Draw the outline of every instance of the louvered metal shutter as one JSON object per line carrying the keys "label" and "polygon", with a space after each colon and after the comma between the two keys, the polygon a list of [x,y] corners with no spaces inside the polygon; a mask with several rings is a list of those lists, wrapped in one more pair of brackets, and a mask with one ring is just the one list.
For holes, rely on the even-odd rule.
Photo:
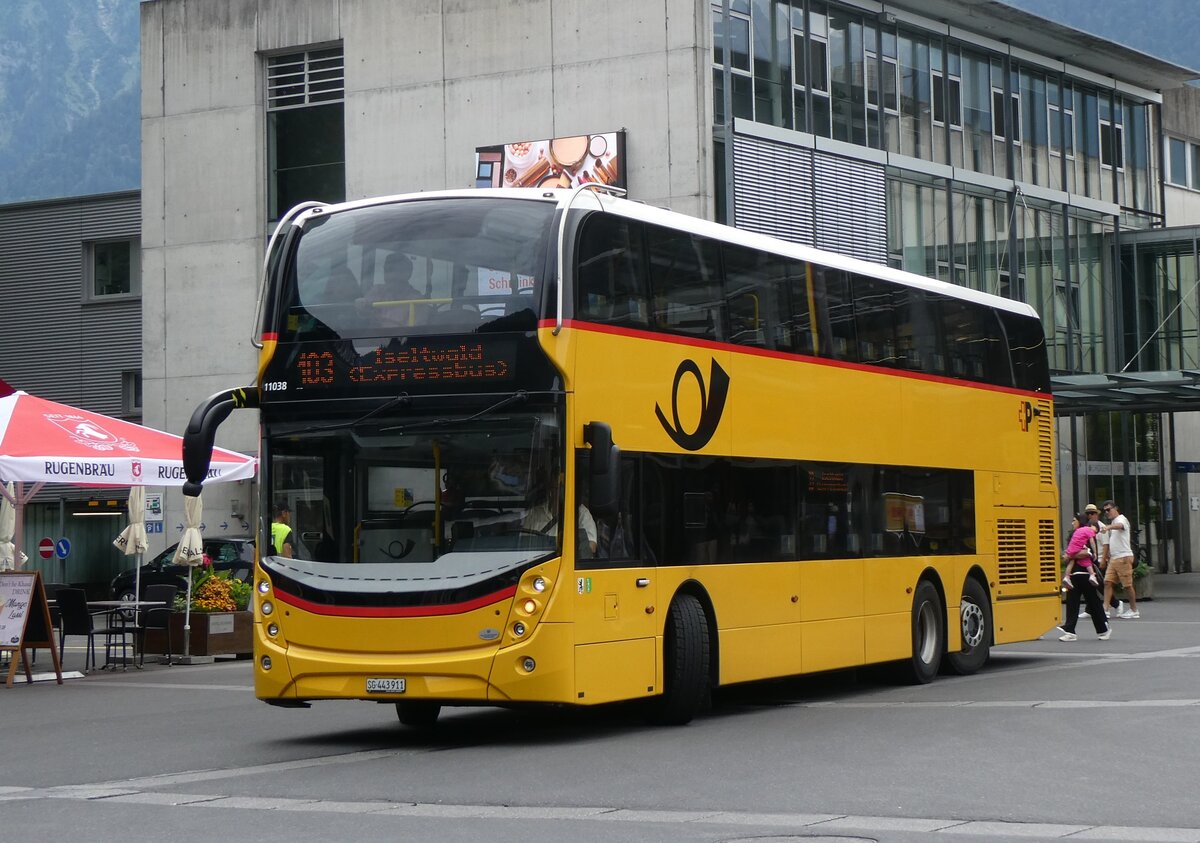
{"label": "louvered metal shutter", "polygon": [[877,164],[818,153],[814,154],[814,191],[819,212],[816,216],[814,245],[819,248],[881,264],[887,262],[887,224],[886,179],[883,167]]}
{"label": "louvered metal shutter", "polygon": [[809,150],[737,134],[734,141],[735,225],[739,228],[806,245],[814,244],[812,187],[812,154]]}

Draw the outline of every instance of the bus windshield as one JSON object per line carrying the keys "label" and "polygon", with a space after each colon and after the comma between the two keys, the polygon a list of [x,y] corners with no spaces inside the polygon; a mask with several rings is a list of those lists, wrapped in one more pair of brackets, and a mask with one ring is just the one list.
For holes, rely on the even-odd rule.
{"label": "bus windshield", "polygon": [[[271,449],[269,484],[272,501],[287,503],[292,515],[294,559],[267,558],[268,567],[281,565],[321,578],[324,590],[363,590],[363,580],[386,582],[388,591],[425,591],[458,587],[557,553],[561,503],[562,446],[561,427],[553,412],[504,413],[472,419],[417,417],[369,428],[320,430],[277,437]],[[350,573],[347,563],[357,563],[363,574]]]}
{"label": "bus windshield", "polygon": [[398,202],[337,211],[308,221],[286,271],[276,324],[268,327],[282,342],[470,332],[487,325],[490,330],[534,330],[536,324],[555,203],[516,199],[439,198]]}

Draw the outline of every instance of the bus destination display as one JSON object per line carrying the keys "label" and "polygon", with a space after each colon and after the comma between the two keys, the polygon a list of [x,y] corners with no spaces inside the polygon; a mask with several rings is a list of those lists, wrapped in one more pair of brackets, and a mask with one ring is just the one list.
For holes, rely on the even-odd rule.
{"label": "bus destination display", "polygon": [[360,355],[340,343],[306,342],[289,354],[279,355],[263,383],[264,399],[286,399],[289,394],[362,395],[379,394],[379,389],[405,389],[484,388],[489,384],[508,384],[516,375],[517,342],[504,339],[476,339],[457,341],[415,340],[404,345],[395,342]]}

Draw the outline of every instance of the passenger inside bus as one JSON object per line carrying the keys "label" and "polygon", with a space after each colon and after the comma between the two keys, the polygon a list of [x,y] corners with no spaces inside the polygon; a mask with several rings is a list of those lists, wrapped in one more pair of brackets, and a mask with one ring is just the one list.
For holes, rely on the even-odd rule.
{"label": "passenger inside bus", "polygon": [[409,257],[400,251],[387,255],[383,262],[383,282],[373,285],[359,301],[370,325],[380,327],[406,327],[415,324],[418,317],[417,302],[425,298],[410,282],[413,272],[413,264]]}

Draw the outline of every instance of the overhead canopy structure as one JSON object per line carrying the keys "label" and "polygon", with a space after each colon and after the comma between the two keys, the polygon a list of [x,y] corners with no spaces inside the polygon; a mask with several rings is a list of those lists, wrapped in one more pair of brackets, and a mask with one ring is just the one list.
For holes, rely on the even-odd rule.
{"label": "overhead canopy structure", "polygon": [[1052,377],[1052,389],[1055,401],[1055,415],[1060,417],[1075,416],[1098,412],[1124,411],[1158,413],[1186,411],[1200,411],[1200,370],[1177,370],[1169,371],[1066,375]]}

